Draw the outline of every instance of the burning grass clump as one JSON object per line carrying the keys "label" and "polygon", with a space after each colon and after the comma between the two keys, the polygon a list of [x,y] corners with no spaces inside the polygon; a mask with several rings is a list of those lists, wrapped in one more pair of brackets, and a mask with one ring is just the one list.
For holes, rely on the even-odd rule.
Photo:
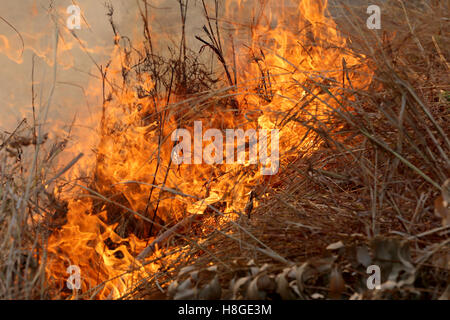
{"label": "burning grass clump", "polygon": [[[269,49],[270,41],[255,42],[248,46],[253,80],[240,74],[233,40],[226,49],[218,17],[219,4],[215,1],[215,18],[202,0],[206,18],[203,34],[196,37],[203,47],[200,54],[188,49],[184,25],[188,13],[186,4],[180,0],[182,28],[180,42],[165,54],[156,52],[150,26],[146,1],[142,2],[143,41],[137,44],[121,35],[113,19],[114,9],[108,8],[116,48],[111,62],[99,68],[103,82],[103,99],[99,142],[92,176],[81,185],[76,181],[63,181],[67,187],[83,189],[76,199],[61,199],[45,189],[81,158],[77,158],[51,176],[34,163],[21,179],[22,149],[35,147],[35,156],[46,138],[31,127],[32,138],[15,131],[1,137],[0,226],[2,233],[0,269],[0,296],[6,298],[239,299],[448,299],[449,280],[449,125],[449,58],[447,54],[449,35],[445,33],[447,3],[429,1],[424,5],[383,3],[383,30],[369,31],[354,9],[341,5],[337,29],[348,38],[339,48],[333,38],[327,45],[319,32],[335,32],[334,27],[306,25],[296,44],[288,43],[285,54],[300,51],[306,56],[295,63]],[[259,176],[257,166],[207,166],[185,167],[172,164],[170,135],[175,128],[192,127],[194,120],[204,120],[210,127],[278,125],[295,141],[281,140],[281,168],[276,176]],[[68,290],[64,281],[67,263],[84,263],[85,277],[91,282],[79,292]],[[374,265],[381,267],[381,291],[367,288],[367,267]],[[306,69],[321,63],[313,58],[330,51],[332,72]],[[48,160],[65,146],[63,142],[50,149]],[[205,59],[205,51],[213,52],[212,60]],[[45,251],[50,237],[50,252]]]}

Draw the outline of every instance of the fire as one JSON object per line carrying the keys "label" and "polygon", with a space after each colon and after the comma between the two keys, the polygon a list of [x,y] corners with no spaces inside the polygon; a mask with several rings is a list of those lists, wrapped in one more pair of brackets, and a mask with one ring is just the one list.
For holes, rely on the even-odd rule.
{"label": "fire", "polygon": [[[347,47],[345,39],[337,32],[335,22],[326,16],[327,1],[311,0],[272,2],[229,0],[220,8],[224,13],[219,21],[232,46],[223,49],[229,78],[217,66],[217,75],[222,79],[210,93],[188,93],[179,88],[169,95],[152,96],[160,84],[148,73],[133,74],[131,50],[116,36],[116,45],[109,65],[105,69],[104,92],[97,81],[87,89],[89,96],[103,97],[102,111],[95,118],[101,122],[99,137],[90,133],[86,139],[98,139],[95,157],[86,157],[82,167],[90,171],[91,178],[88,184],[72,182],[83,190],[79,196],[60,188],[57,194],[68,202],[66,223],[52,233],[48,241],[47,275],[54,291],[66,289],[67,269],[70,265],[78,265],[81,271],[82,286],[78,292],[83,298],[111,299],[120,297],[160,268],[162,261],[146,264],[136,258],[165,226],[193,214],[202,214],[210,204],[219,207],[229,220],[244,212],[251,190],[264,182],[260,164],[249,163],[197,164],[174,164],[171,157],[174,145],[170,138],[175,129],[186,128],[193,133],[195,121],[201,121],[205,130],[209,128],[229,129],[280,130],[280,167],[296,158],[299,152],[309,152],[317,147],[310,138],[305,139],[306,125],[288,120],[299,109],[306,124],[311,117],[327,118],[327,107],[317,102],[307,103],[312,96],[321,94],[319,90],[309,85],[312,79],[323,84],[342,81],[343,73],[343,58],[349,70],[360,63],[359,59],[341,49]],[[353,71],[348,72],[353,86],[362,87],[369,81]],[[67,180],[74,181],[80,171],[73,171]],[[0,49],[10,44],[0,36]],[[128,74],[127,81],[123,80],[124,73]],[[140,50],[145,50],[145,44],[141,44]],[[62,297],[70,295],[67,289]]]}

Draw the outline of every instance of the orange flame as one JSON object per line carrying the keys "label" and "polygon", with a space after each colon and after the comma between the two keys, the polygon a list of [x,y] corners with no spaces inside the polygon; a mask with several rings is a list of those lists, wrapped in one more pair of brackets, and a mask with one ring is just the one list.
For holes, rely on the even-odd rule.
{"label": "orange flame", "polygon": [[[349,68],[361,62],[352,55],[341,50],[346,47],[346,40],[340,36],[332,19],[326,17],[327,1],[303,0],[292,6],[287,0],[280,5],[277,1],[265,3],[255,8],[253,1],[227,1],[223,21],[235,46],[226,53],[229,68],[236,71],[237,86],[231,90],[239,106],[240,113],[219,106],[190,110],[186,108],[186,97],[174,95],[168,103],[162,102],[155,105],[148,97],[140,97],[134,88],[150,93],[156,82],[149,76],[141,77],[124,86],[120,84],[122,71],[127,64],[121,47],[116,46],[108,72],[108,77],[116,89],[115,100],[105,100],[105,111],[102,115],[102,130],[96,156],[82,165],[92,169],[93,183],[88,187],[96,191],[95,195],[74,198],[73,194],[61,194],[68,202],[67,223],[53,233],[49,240],[49,257],[47,272],[50,283],[59,289],[61,280],[69,278],[66,270],[69,265],[78,265],[82,273],[82,294],[95,287],[88,296],[102,299],[118,298],[161,267],[158,263],[144,265],[135,258],[154,238],[148,233],[149,223],[131,212],[139,213],[151,219],[155,211],[161,224],[179,220],[188,214],[202,214],[209,204],[224,203],[222,211],[232,217],[238,212],[243,212],[250,190],[263,181],[258,166],[248,164],[196,165],[175,166],[171,160],[173,143],[167,138],[182,123],[191,125],[196,118],[202,120],[205,128],[280,129],[280,160],[282,164],[290,161],[300,152],[316,148],[311,139],[302,140],[306,130],[301,124],[283,121],[310,94],[305,89],[310,79],[315,79],[319,82],[336,81],[342,78],[342,58]],[[327,117],[326,106],[314,101],[301,110],[306,122],[309,117]],[[354,87],[364,87],[369,81],[352,72],[351,76]],[[102,96],[102,89],[91,87],[88,94]],[[116,203],[126,204],[131,210],[117,209]],[[162,113],[167,116],[163,125],[157,120]],[[248,21],[248,16],[254,16],[253,21]]]}

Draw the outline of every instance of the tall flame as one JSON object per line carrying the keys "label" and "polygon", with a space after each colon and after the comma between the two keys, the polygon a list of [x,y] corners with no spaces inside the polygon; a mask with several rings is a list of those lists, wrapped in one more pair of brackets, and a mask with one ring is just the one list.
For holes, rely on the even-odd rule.
{"label": "tall flame", "polygon": [[[49,240],[48,279],[55,289],[64,288],[68,265],[78,265],[81,270],[82,284],[81,293],[93,288],[88,297],[104,299],[120,297],[142,279],[157,271],[161,266],[157,263],[143,265],[136,257],[154,238],[149,229],[168,222],[177,221],[190,214],[202,214],[209,204],[222,204],[221,210],[231,218],[243,211],[248,199],[248,193],[264,180],[257,166],[247,164],[197,165],[173,165],[171,158],[173,143],[168,136],[182,124],[191,129],[194,120],[202,120],[204,128],[280,129],[280,164],[290,162],[298,153],[317,148],[310,138],[304,139],[306,128],[300,124],[285,120],[300,108],[305,121],[312,117],[327,117],[327,108],[318,102],[306,103],[308,96],[318,91],[308,92],[308,79],[315,79],[319,82],[342,80],[342,62],[344,58],[349,69],[359,64],[360,60],[340,49],[346,47],[346,41],[336,30],[336,25],[326,14],[327,1],[303,0],[295,4],[288,1],[260,3],[256,6],[255,1],[231,0],[226,2],[221,22],[226,26],[232,43],[225,55],[229,70],[236,74],[236,86],[225,92],[236,100],[239,112],[228,106],[223,106],[212,96],[207,102],[197,97],[174,94],[169,100],[156,103],[138,92],[151,92],[156,82],[150,76],[138,77],[125,84],[121,83],[124,67],[129,65],[120,46],[116,46],[107,75],[112,88],[116,88],[112,101],[106,97],[101,117],[102,127],[96,157],[83,165],[92,168],[93,183],[85,187],[94,191],[79,197],[69,194],[60,194],[68,201],[67,222],[52,234]],[[366,85],[369,81],[351,72],[352,85],[358,87]],[[134,213],[157,219],[154,226]],[[90,94],[102,96],[103,92],[97,87],[90,87]],[[161,124],[160,115],[166,120]],[[117,207],[117,203],[129,208]]]}

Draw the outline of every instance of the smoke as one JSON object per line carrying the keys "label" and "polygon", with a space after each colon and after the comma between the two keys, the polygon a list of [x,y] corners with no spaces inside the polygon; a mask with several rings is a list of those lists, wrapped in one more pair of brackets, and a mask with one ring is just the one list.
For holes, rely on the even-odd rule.
{"label": "smoke", "polygon": [[[111,57],[114,35],[107,16],[108,6],[114,8],[114,20],[119,33],[137,41],[142,34],[142,26],[139,15],[138,1],[122,0],[108,0],[105,6],[105,0],[23,0],[19,1],[1,1],[0,6],[1,17],[9,23],[0,20],[0,64],[2,68],[0,75],[1,88],[0,93],[0,130],[12,131],[26,117],[30,126],[33,120],[32,95],[32,71],[34,75],[34,84],[36,117],[38,125],[45,125],[45,129],[54,135],[64,135],[71,129],[73,134],[77,130],[95,132],[99,123],[98,115],[102,102],[100,73],[98,67],[105,66]],[[151,19],[151,28],[155,40],[177,43],[181,29],[179,1],[174,0],[148,0]],[[202,28],[205,23],[203,7],[201,1],[190,0],[186,24],[187,44],[197,51],[201,45],[193,36],[202,34]],[[238,14],[230,19],[250,24],[251,18],[258,10],[259,0],[244,0],[240,1],[219,1],[221,11],[225,11],[225,6],[235,6],[237,10],[228,10]],[[59,37],[56,86],[47,119],[43,119],[42,113],[43,107],[47,102],[53,79],[53,52],[56,29]],[[67,6],[77,4],[82,10],[82,21],[81,30],[75,30],[76,39],[66,27],[67,13]],[[214,13],[214,1],[206,1],[210,15]],[[163,50],[167,48],[166,44],[158,46]],[[271,23],[275,26],[277,22],[274,18]],[[272,8],[266,9],[269,13]]]}
{"label": "smoke", "polygon": [[[102,84],[92,75],[99,77],[97,66],[104,66],[110,58],[113,46],[113,32],[107,17],[108,10],[104,0],[23,0],[19,1],[1,1],[0,6],[1,17],[6,21],[0,20],[0,64],[2,68],[0,75],[1,88],[0,93],[0,130],[12,131],[23,118],[32,119],[32,70],[34,74],[35,101],[38,114],[40,110],[39,105],[46,104],[52,80],[54,38],[57,24],[59,29],[59,43],[57,64],[58,68],[56,89],[53,97],[48,120],[48,125],[53,127],[55,123],[70,124],[74,118],[83,119],[94,114],[101,103],[95,93],[89,91],[88,85]],[[155,38],[170,35],[176,36],[181,31],[179,3],[173,0],[149,1],[152,28]],[[127,0],[107,0],[107,5],[114,8],[114,20],[120,34],[133,38],[143,33],[139,17],[138,2]],[[82,11],[82,21],[81,30],[76,30],[77,37],[83,44],[83,48],[66,28],[67,7],[72,4],[78,5]],[[197,17],[203,10],[196,1],[191,1],[187,33],[193,34],[202,28]]]}
{"label": "smoke", "polygon": [[[94,63],[81,46],[65,27],[66,9],[73,1],[23,0],[21,1],[1,1],[0,6],[1,15],[10,25],[0,20],[0,64],[2,68],[0,75],[1,88],[0,93],[0,111],[2,115],[0,119],[0,128],[6,130],[12,130],[23,118],[32,119],[32,101],[31,86],[32,73],[34,69],[34,79],[36,110],[39,114],[39,106],[44,104],[48,98],[52,79],[54,40],[58,24],[59,36],[59,43],[57,63],[58,70],[56,88],[49,114],[49,121],[66,123],[74,118],[77,113],[92,113],[88,106],[95,105],[96,101],[88,101],[92,97],[85,96],[86,84],[90,82],[92,77],[88,74],[92,71]],[[100,65],[104,64],[108,57],[108,51],[111,47],[112,40],[112,34],[106,15],[106,9],[102,1],[81,0],[76,2],[83,10],[83,27],[77,34],[94,60]],[[115,8],[119,21],[129,21],[132,19],[120,19],[128,16],[130,11],[130,1],[122,1],[115,0],[111,1]]]}

